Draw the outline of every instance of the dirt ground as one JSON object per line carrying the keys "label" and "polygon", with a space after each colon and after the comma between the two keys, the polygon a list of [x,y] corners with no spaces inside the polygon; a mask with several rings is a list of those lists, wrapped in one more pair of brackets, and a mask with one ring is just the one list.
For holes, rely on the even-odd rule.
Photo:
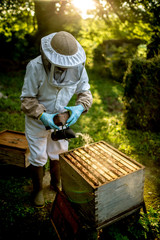
{"label": "dirt ground", "polygon": [[147,166],[145,170],[145,175],[144,192],[144,200],[147,208],[148,210],[151,206],[152,207],[156,209],[160,209],[160,175],[160,169],[158,166],[156,167],[149,168]]}

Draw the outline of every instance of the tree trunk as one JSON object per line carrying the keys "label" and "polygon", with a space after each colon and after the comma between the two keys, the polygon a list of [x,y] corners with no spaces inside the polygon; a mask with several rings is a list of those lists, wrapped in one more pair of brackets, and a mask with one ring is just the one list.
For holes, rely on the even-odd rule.
{"label": "tree trunk", "polygon": [[56,4],[60,1],[35,1],[35,15],[37,20],[38,28],[38,36],[42,37],[45,35],[62,30],[63,30],[64,26],[63,26],[66,21],[66,19],[67,15],[65,14],[66,4],[68,2],[62,1],[58,11]]}

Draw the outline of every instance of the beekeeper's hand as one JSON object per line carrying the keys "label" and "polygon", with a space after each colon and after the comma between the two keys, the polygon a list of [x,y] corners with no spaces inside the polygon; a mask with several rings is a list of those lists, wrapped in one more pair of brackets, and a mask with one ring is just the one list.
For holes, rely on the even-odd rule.
{"label": "beekeeper's hand", "polygon": [[55,124],[53,120],[54,116],[58,114],[59,113],[53,114],[49,114],[45,112],[40,116],[39,120],[40,119],[46,128],[47,129],[51,128],[52,129],[56,129],[60,130],[58,126],[56,125]]}
{"label": "beekeeper's hand", "polygon": [[70,126],[74,124],[78,119],[81,115],[84,110],[84,108],[80,103],[80,105],[68,107],[65,107],[65,109],[70,110],[72,113],[70,117],[67,121],[67,126]]}

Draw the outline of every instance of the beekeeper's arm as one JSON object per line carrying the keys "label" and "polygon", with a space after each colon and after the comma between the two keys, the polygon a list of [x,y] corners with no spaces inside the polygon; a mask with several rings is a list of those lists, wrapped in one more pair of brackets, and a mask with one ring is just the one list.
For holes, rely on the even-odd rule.
{"label": "beekeeper's arm", "polygon": [[70,117],[67,121],[68,126],[70,126],[72,125],[78,120],[82,113],[84,113],[88,111],[92,104],[93,98],[92,100],[92,95],[89,89],[90,89],[89,81],[87,73],[85,68],[82,69],[82,74],[78,85],[77,86],[76,92],[77,96],[76,106],[71,106],[65,107],[65,109],[70,110],[72,113]]}
{"label": "beekeeper's arm", "polygon": [[40,104],[37,99],[38,89],[38,78],[36,68],[36,66],[33,66],[33,64],[31,61],[27,66],[24,80],[24,84],[22,89],[21,102],[21,108],[24,113],[30,117],[38,119],[39,116],[46,110],[43,104]]}
{"label": "beekeeper's arm", "polygon": [[82,112],[87,112],[91,106],[93,101],[92,95],[89,89],[90,89],[89,81],[87,73],[85,68],[82,69],[84,70],[80,69],[81,72],[81,70],[83,71],[81,77],[81,78],[76,90],[77,98],[75,105],[79,105],[80,104],[84,107],[84,111]]}

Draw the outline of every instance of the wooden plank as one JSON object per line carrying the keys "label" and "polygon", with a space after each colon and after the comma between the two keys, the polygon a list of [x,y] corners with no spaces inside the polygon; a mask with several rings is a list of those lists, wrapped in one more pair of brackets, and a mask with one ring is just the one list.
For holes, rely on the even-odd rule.
{"label": "wooden plank", "polygon": [[[119,166],[122,170],[124,174],[126,174],[132,172],[130,169],[123,164],[122,163],[122,162],[118,160],[111,155],[107,154],[109,153],[105,151],[105,148],[103,152],[102,148],[100,151],[98,148],[98,146],[94,146],[93,149],[95,149],[96,152],[97,150],[97,154],[101,156],[104,160],[104,163],[108,163],[106,161],[106,159],[110,159],[114,164],[118,165],[118,168]],[[111,166],[111,165],[112,164],[108,165]]]}
{"label": "wooden plank", "polygon": [[[123,157],[124,161],[125,159],[127,163],[128,160],[128,162],[131,166],[134,162],[135,165],[132,165],[135,166],[136,164],[136,166],[140,167],[137,169],[142,168],[143,168],[145,167],[136,161],[128,157],[128,156],[121,152],[119,150],[108,144],[104,141],[100,141],[98,142],[89,144],[89,148],[91,146],[96,146],[98,144],[104,144],[104,146],[109,147],[106,149],[110,151],[111,149],[113,154],[114,153],[117,154],[119,158]],[[80,149],[83,148],[81,149],[85,148],[84,149],[87,147],[80,147]],[[71,151],[75,150],[73,149],[74,150],[69,150]],[[135,170],[135,167],[134,168]]]}
{"label": "wooden plank", "polygon": [[78,152],[78,150],[74,151],[82,160],[89,164],[91,170],[90,170],[92,174],[96,174],[96,176],[99,180],[100,178],[101,183],[108,182],[110,180],[106,174],[106,177],[102,169],[103,168],[101,168],[97,166],[98,164],[98,162],[93,158],[88,155],[88,153],[86,156],[86,152],[81,149],[80,148]]}
{"label": "wooden plank", "polygon": [[97,146],[101,146],[101,148],[103,148],[106,153],[114,158],[118,161],[120,162],[120,161],[129,168],[133,171],[138,169],[140,168],[136,166],[138,165],[133,164],[132,162],[120,155],[116,152],[106,146],[106,145],[99,143],[98,145],[97,143]]}
{"label": "wooden plank", "polygon": [[[106,172],[110,175],[112,176],[112,180],[115,179],[117,179],[117,175],[115,174],[114,173],[115,169],[111,166],[111,164],[106,161],[106,157],[101,150],[100,152],[99,149],[94,146],[88,148],[91,149],[93,153],[92,154],[96,153],[98,155],[98,159],[100,159],[97,161],[101,162],[103,168],[105,172]],[[113,160],[112,158],[111,160]]]}
{"label": "wooden plank", "polygon": [[98,223],[100,224],[105,221],[112,218],[113,217],[134,206],[143,202],[143,191],[144,181],[143,183],[144,177],[144,170],[142,169],[127,175],[119,179],[113,181],[108,184],[99,187],[95,192],[95,199],[97,208],[96,213],[98,217]]}
{"label": "wooden plank", "polygon": [[80,163],[76,161],[77,160],[70,155],[66,155],[68,156],[65,156],[67,160],[68,159],[77,169],[78,170],[79,170],[80,175],[83,175],[84,176],[95,185],[98,186],[100,183],[97,178],[90,173],[87,169],[83,168],[83,167]]}
{"label": "wooden plank", "polygon": [[25,134],[21,132],[9,130],[5,130],[1,132],[0,133],[0,159],[1,163],[9,164],[14,165],[21,167],[28,167],[30,164],[28,160],[29,154],[30,154],[27,140],[26,139]]}
{"label": "wooden plank", "polygon": [[[73,152],[74,153],[70,153],[70,155],[72,155],[82,166],[83,167],[87,169],[95,178],[99,178],[97,179],[102,183],[106,182],[106,178],[103,178],[105,177],[98,175],[100,174],[96,172],[98,171],[94,171],[93,170],[94,167],[97,167],[89,164],[88,163],[88,162],[84,160],[83,162],[82,159]],[[96,168],[95,168],[95,170],[98,169]]]}
{"label": "wooden plank", "polygon": [[91,188],[97,188],[97,187],[99,184],[97,180],[95,180],[97,181],[93,183],[93,182],[88,179],[88,176],[86,176],[73,164],[75,163],[73,163],[69,160],[66,158],[66,153],[64,154],[60,154],[60,159],[62,159],[69,165],[70,165],[71,168],[73,168],[73,170],[79,174],[82,178],[84,178],[87,183],[91,186],[93,187]]}
{"label": "wooden plank", "polygon": [[65,186],[66,191],[68,191],[70,190],[75,193],[76,191],[77,193],[77,194],[81,192],[89,192],[93,193],[93,187],[80,175],[75,167],[73,169],[73,165],[68,162],[64,157],[60,156],[60,164],[61,168],[62,182],[63,186]]}
{"label": "wooden plank", "polygon": [[93,171],[97,171],[98,174],[103,177],[104,175],[105,180],[104,178],[103,183],[107,180],[108,181],[113,179],[109,174],[108,176],[108,171],[109,173],[108,169],[105,169],[105,167],[101,162],[98,156],[98,160],[97,157],[94,153],[93,155],[92,153],[87,151],[88,148],[84,150],[82,149],[76,150],[79,151],[82,155],[84,160],[89,161],[89,164],[94,168]]}
{"label": "wooden plank", "polygon": [[127,172],[119,167],[118,165],[113,162],[113,158],[111,161],[108,157],[107,159],[107,155],[105,151],[104,151],[102,146],[98,145],[99,146],[94,146],[95,150],[96,149],[106,156],[105,161],[106,161],[113,167],[112,170],[116,174],[120,177],[121,177],[127,174]]}
{"label": "wooden plank", "polygon": [[70,150],[69,149],[68,153],[78,149],[83,149],[85,150],[89,145],[89,147],[96,146],[98,144],[102,144],[107,147],[108,147],[107,150],[111,150],[114,152],[112,153],[118,154],[119,159],[121,157],[123,157],[123,159],[127,162],[128,160],[129,165],[135,164],[133,166],[135,170],[135,165],[139,167],[138,169],[140,168],[144,168],[144,166],[136,161],[128,157],[128,156],[121,152],[117,149],[110,145],[104,141],[100,141],[98,142],[92,143],[90,144],[86,147],[84,146]]}
{"label": "wooden plank", "polygon": [[20,149],[24,150],[28,148],[28,143],[24,133],[14,131],[6,130],[7,131],[2,131],[0,134],[0,146],[5,146],[16,149]]}
{"label": "wooden plank", "polygon": [[110,149],[117,153],[121,156],[125,158],[126,160],[130,160],[128,161],[133,163],[140,168],[144,168],[144,166],[135,160],[131,158],[122,152],[110,145],[106,142],[105,141],[101,141],[101,143],[102,143],[108,147]]}
{"label": "wooden plank", "polygon": [[28,148],[25,153],[25,160],[24,167],[27,168],[30,164],[29,160],[30,150]]}
{"label": "wooden plank", "polygon": [[142,208],[143,204],[143,202],[139,204],[121,213],[122,214],[117,215],[110,219],[105,221],[102,223],[97,225],[96,229],[99,230],[116,222],[136,212]]}
{"label": "wooden plank", "polygon": [[28,157],[29,155],[29,150],[26,152],[20,151],[16,149],[15,148],[13,152],[13,149],[9,149],[0,147],[0,162],[4,164],[9,164],[21,167],[28,167],[29,165]]}
{"label": "wooden plank", "polygon": [[74,204],[79,211],[79,213],[83,216],[86,221],[89,221],[93,223],[95,222],[95,205],[94,201],[95,197],[94,192],[95,186],[92,184],[91,186],[77,171],[77,169],[74,169],[72,165],[67,161],[65,160],[61,153],[60,157],[61,175],[62,183],[62,187],[63,191],[71,202]]}
{"label": "wooden plank", "polygon": [[144,166],[138,162],[133,159],[132,159],[125,154],[120,151],[112,146],[108,144],[104,141],[103,141],[99,143],[102,143],[109,148],[107,149],[111,151],[114,153],[119,155],[120,158],[121,156],[124,160],[124,161],[128,162],[128,164],[133,166],[134,168],[134,166],[139,167],[136,169],[144,168]]}
{"label": "wooden plank", "polygon": [[118,161],[122,163],[133,171],[138,169],[140,168],[136,166],[138,165],[133,164],[132,162],[120,155],[116,152],[104,145],[103,147],[105,150],[109,155],[114,157]]}
{"label": "wooden plank", "polygon": [[100,145],[102,149],[103,147],[104,149],[104,150],[106,153],[107,154],[111,156],[112,157],[118,161],[116,162],[120,162],[125,166],[131,170],[132,170],[132,172],[136,170],[141,169],[136,165],[132,163],[132,162],[127,159],[126,159],[117,153],[108,148],[106,148],[108,147],[104,145]]}
{"label": "wooden plank", "polygon": [[92,159],[88,159],[85,155],[84,153],[83,155],[83,151],[80,149],[73,152],[77,155],[78,155],[81,160],[81,161],[85,161],[86,163],[87,165],[88,163],[88,167],[89,165],[92,172],[93,170],[96,171],[97,169],[97,165],[93,163],[95,162],[90,160]]}

